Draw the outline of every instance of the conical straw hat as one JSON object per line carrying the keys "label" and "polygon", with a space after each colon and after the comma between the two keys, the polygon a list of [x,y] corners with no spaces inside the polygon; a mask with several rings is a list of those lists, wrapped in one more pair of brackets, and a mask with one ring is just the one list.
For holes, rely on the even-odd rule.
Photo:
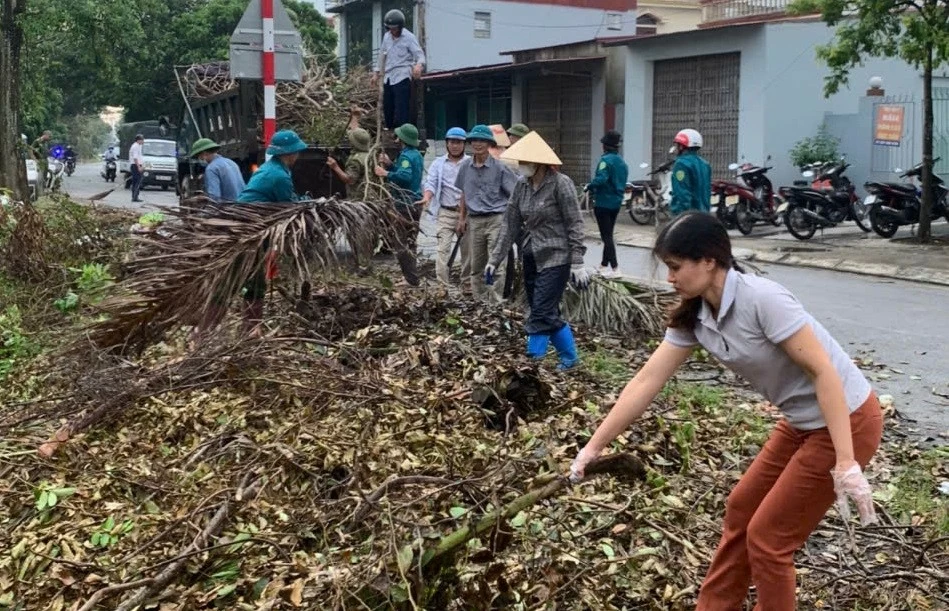
{"label": "conical straw hat", "polygon": [[500,147],[507,147],[511,146],[511,142],[503,125],[499,124],[494,124],[489,126],[496,140],[496,144]]}
{"label": "conical straw hat", "polygon": [[559,166],[563,163],[550,147],[536,131],[525,136],[505,151],[501,156],[501,160],[510,160],[520,162]]}

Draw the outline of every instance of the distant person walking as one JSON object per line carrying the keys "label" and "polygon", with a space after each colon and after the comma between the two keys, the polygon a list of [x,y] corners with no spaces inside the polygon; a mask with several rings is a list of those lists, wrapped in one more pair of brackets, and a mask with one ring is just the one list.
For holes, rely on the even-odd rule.
{"label": "distant person walking", "polygon": [[[425,60],[425,55],[415,35],[405,28],[405,16],[400,10],[391,10],[385,14],[384,22],[387,32],[384,36],[380,52],[380,70],[384,57],[383,92],[383,110],[386,128],[391,130],[404,124],[413,122],[410,109],[412,81],[420,78]],[[378,69],[373,76],[374,85],[380,75]]]}
{"label": "distant person walking", "polygon": [[603,245],[600,273],[605,277],[616,277],[620,276],[614,239],[615,222],[622,206],[628,174],[628,166],[619,154],[621,139],[620,133],[611,129],[601,139],[604,151],[594,176],[586,188],[594,195],[594,212]]}
{"label": "distant person walking", "polygon": [[138,134],[129,149],[129,157],[130,185],[133,203],[141,203],[142,201],[139,196],[143,181],[144,163],[143,151],[144,135]]}

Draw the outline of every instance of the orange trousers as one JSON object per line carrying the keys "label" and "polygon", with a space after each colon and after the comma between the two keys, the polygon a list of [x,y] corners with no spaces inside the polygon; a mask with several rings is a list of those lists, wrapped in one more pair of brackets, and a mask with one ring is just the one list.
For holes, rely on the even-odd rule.
{"label": "orange trousers", "polygon": [[[828,428],[800,432],[782,420],[775,428],[763,448],[727,499],[723,527],[723,534],[700,592],[696,611],[735,611],[743,609],[750,583],[754,583],[757,593],[756,611],[794,611],[796,598],[795,552],[801,548],[835,500],[831,471],[836,463],[836,455]],[[871,392],[870,396],[850,417],[855,459],[864,469],[878,447],[882,434],[882,412],[876,395]]]}

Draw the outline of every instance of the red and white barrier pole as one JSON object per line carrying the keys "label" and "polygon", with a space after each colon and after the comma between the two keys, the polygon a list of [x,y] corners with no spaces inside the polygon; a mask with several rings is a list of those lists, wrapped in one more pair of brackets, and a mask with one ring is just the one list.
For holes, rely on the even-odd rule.
{"label": "red and white barrier pole", "polygon": [[262,71],[264,95],[264,111],[263,132],[265,145],[269,146],[276,129],[275,66],[275,48],[273,0],[261,0],[261,10],[263,41],[262,64]]}

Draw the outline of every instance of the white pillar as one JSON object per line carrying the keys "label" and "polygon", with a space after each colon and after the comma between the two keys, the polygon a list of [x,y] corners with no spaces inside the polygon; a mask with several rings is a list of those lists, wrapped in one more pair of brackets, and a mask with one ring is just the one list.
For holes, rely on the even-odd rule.
{"label": "white pillar", "polygon": [[515,72],[512,77],[511,102],[511,124],[520,123],[526,123],[523,116],[524,104],[524,97],[526,93],[525,86],[526,79],[522,74]]}
{"label": "white pillar", "polygon": [[374,2],[372,6],[372,61],[373,69],[378,69],[379,63],[379,55],[381,47],[383,32],[383,20],[382,7],[380,2]]}
{"label": "white pillar", "polygon": [[604,134],[606,94],[606,71],[605,61],[599,61],[593,70],[591,76],[591,116],[590,133],[591,139],[590,172],[592,173],[597,164],[602,147],[600,140]]}

